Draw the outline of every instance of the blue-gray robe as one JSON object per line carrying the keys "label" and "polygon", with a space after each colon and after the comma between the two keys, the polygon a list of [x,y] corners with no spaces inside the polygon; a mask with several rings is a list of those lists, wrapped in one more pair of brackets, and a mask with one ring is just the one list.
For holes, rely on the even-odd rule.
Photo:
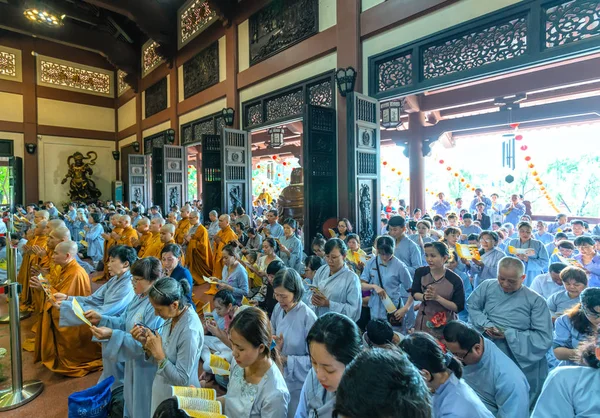
{"label": "blue-gray robe", "polygon": [[468,301],[469,320],[480,332],[484,333],[484,328],[497,327],[503,330],[506,339],[493,339],[494,343],[521,368],[530,385],[530,402],[534,403],[540,392],[544,380],[548,372],[548,364],[546,358],[546,353],[552,345],[552,319],[545,300],[535,292],[525,286],[514,292],[510,293],[504,292],[497,281],[487,280],[474,290]]}
{"label": "blue-gray robe", "polygon": [[563,314],[567,310],[571,308],[575,305],[580,302],[579,297],[574,298],[570,298],[567,291],[564,289],[551,295],[547,300],[547,304],[551,314],[555,317]]}
{"label": "blue-gray robe", "polygon": [[484,281],[490,279],[496,279],[497,277],[498,264],[501,259],[505,257],[505,254],[497,247],[495,247],[491,250],[484,253],[481,257],[481,261],[484,265],[480,267],[471,261],[470,268],[471,273],[475,275],[475,282],[474,280],[475,287],[479,286]]}
{"label": "blue-gray robe", "polygon": [[290,400],[288,410],[288,417],[294,417],[298,404],[302,387],[308,373],[312,366],[310,356],[306,342],[306,338],[310,330],[317,319],[315,313],[303,302],[301,301],[286,314],[278,303],[275,307],[271,318],[271,322],[273,329],[273,333],[277,336],[283,335],[283,345],[282,354],[287,357],[287,362],[285,366],[283,375],[290,394]]}
{"label": "blue-gray robe", "polygon": [[331,418],[335,403],[336,393],[326,391],[317,378],[315,371],[311,368],[303,385],[300,397],[300,401],[294,418]]}
{"label": "blue-gray robe", "polygon": [[518,238],[511,240],[507,246],[506,251],[506,255],[511,256],[515,256],[509,253],[508,247],[511,246],[521,249],[531,249],[535,251],[535,255],[529,256],[527,262],[524,262],[526,268],[525,271],[526,277],[524,282],[526,286],[530,286],[534,279],[534,278],[548,270],[549,262],[549,257],[545,246],[539,241],[531,239],[524,243]]}
{"label": "blue-gray robe", "polygon": [[472,388],[461,379],[457,378],[452,372],[449,378],[435,391],[432,398],[434,418],[460,417],[479,418],[494,418],[494,415],[488,410]]}
{"label": "blue-gray robe", "polygon": [[290,395],[283,377],[277,365],[274,362],[258,384],[254,385],[246,382],[244,376],[245,370],[234,362],[231,366],[230,373],[230,378],[225,397],[225,402],[224,415],[233,418],[285,418],[287,414]]}
{"label": "blue-gray robe", "polygon": [[289,256],[282,251],[279,252],[279,256],[286,266],[295,270],[300,274],[303,274],[304,270],[304,266],[302,262],[303,248],[302,242],[300,240],[296,235],[292,235],[290,238],[286,238],[285,235],[280,238],[280,243],[284,245],[290,252]]}
{"label": "blue-gray robe", "polygon": [[142,345],[131,336],[130,332],[136,324],[143,324],[152,330],[160,327],[164,321],[157,315],[147,296],[140,296],[136,295],[126,309],[121,315],[113,316],[103,315],[99,325],[113,329],[113,333],[110,339],[102,342],[103,358],[111,362],[124,364],[123,392],[124,400],[124,418],[150,417],[152,390],[152,382],[156,373],[156,365],[145,360],[145,355]]}
{"label": "blue-gray robe", "polygon": [[244,296],[248,296],[249,292],[249,288],[248,275],[246,269],[239,262],[234,268],[234,270],[228,278],[228,266],[224,266],[222,272],[222,278],[224,282],[233,287],[232,293],[236,300],[238,304],[240,304]]}
{"label": "blue-gray robe", "polygon": [[[555,322],[553,349],[561,347],[572,349],[577,349],[580,343],[584,342],[591,336],[581,333],[574,328],[570,318],[566,315],[561,315]],[[576,363],[569,360],[557,361],[559,366],[572,365],[576,365]]]}
{"label": "blue-gray robe", "polygon": [[529,418],[529,385],[525,376],[518,366],[492,342],[484,338],[484,352],[478,363],[464,366],[463,371],[463,379],[476,393],[488,409],[498,418]]}
{"label": "blue-gray robe", "polygon": [[[132,280],[131,272],[127,271],[120,276],[113,276],[109,281],[98,289],[91,295],[86,297],[80,296],[75,297],[81,306],[84,312],[88,310],[94,310],[102,315],[113,316],[120,315],[127,307],[135,295],[131,280]],[[123,385],[124,363],[107,360],[103,350],[103,371],[98,381],[101,381],[111,375],[115,377],[115,381],[112,387],[113,390]],[[60,319],[59,326],[78,326],[82,325],[82,321],[73,313],[72,306],[72,296],[69,300],[63,301],[60,307]]]}
{"label": "blue-gray robe", "polygon": [[[7,278],[7,248],[5,245],[0,251],[0,284],[6,282]],[[16,256],[17,272],[18,272],[22,263],[23,258],[21,252],[17,251],[15,252]]]}
{"label": "blue-gray robe", "polygon": [[[163,349],[167,360],[162,368],[158,368],[152,385],[152,396],[151,417],[162,401],[171,397],[171,386],[189,386],[200,387],[198,370],[200,356],[203,344],[204,332],[199,318],[192,305],[189,306],[172,329],[170,323],[163,326],[159,332],[162,338]],[[150,362],[156,364],[155,360],[151,357]]]}
{"label": "blue-gray robe", "polygon": [[362,302],[362,295],[359,277],[345,265],[336,273],[330,276],[330,268],[327,263],[318,269],[313,279],[313,284],[318,287],[323,294],[329,299],[330,307],[321,307],[311,306],[314,310],[317,316],[320,317],[328,312],[335,312],[343,314],[357,322],[360,317]]}
{"label": "blue-gray robe", "polygon": [[[104,253],[104,239],[101,234],[105,232],[101,224],[95,224],[91,225],[85,236],[85,241],[88,243],[87,254],[93,261],[95,263],[97,263],[103,259]],[[75,237],[74,239],[79,239]]]}
{"label": "blue-gray robe", "polygon": [[399,241],[395,242],[394,256],[404,263],[408,268],[411,277],[414,277],[415,270],[420,267],[424,265],[421,251],[418,245],[416,244],[406,236]]}

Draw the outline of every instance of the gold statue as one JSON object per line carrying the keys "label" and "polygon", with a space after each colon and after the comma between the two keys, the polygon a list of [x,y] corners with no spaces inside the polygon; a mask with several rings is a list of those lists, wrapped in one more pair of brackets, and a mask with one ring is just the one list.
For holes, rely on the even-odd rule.
{"label": "gold statue", "polygon": [[[94,181],[90,178],[93,173],[91,168],[98,157],[95,151],[91,151],[86,154],[86,158],[82,153],[77,152],[67,158],[67,162],[69,169],[61,184],[65,184],[68,178],[71,178],[70,185],[70,197],[71,201],[79,201],[88,203],[96,201],[102,194],[96,187]],[[88,163],[83,160],[90,160]]]}

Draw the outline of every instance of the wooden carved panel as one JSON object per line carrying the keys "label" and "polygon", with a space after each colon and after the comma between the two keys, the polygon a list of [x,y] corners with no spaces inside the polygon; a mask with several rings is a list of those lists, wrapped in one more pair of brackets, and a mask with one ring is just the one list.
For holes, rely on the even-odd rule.
{"label": "wooden carved panel", "polygon": [[156,83],[145,90],[145,117],[147,118],[163,110],[167,109],[167,78],[165,77]]}
{"label": "wooden carved panel", "polygon": [[183,64],[184,98],[186,99],[194,95],[219,82],[219,52],[218,41],[214,43]]}
{"label": "wooden carved panel", "polygon": [[279,0],[271,3],[250,17],[250,65],[256,64],[309,37],[318,33],[319,28],[318,9],[319,9],[318,0]]}

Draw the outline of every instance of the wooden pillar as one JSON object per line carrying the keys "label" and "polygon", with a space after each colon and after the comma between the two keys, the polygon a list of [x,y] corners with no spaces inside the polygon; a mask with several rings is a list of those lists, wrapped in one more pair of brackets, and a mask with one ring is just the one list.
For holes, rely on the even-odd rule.
{"label": "wooden pillar", "polygon": [[237,79],[238,69],[238,34],[237,25],[231,24],[226,30],[226,95],[227,107],[234,108],[235,114],[233,128],[238,130],[240,127],[240,113],[241,109],[239,105],[239,96]]}
{"label": "wooden pillar", "polygon": [[[142,92],[138,91],[135,96],[136,104],[136,140],[140,146],[140,154],[144,153],[143,145],[142,116]],[[138,89],[141,89],[141,78],[138,78],[137,83]]]}
{"label": "wooden pillar", "polygon": [[[36,58],[32,54],[34,47],[33,39],[23,39],[22,58],[23,108],[24,136],[24,144],[34,144],[38,146],[37,127],[37,97],[36,90],[37,86],[36,79]],[[24,156],[24,172],[25,194],[25,203],[37,203],[39,199],[39,149],[33,154],[29,154],[25,149]]]}
{"label": "wooden pillar", "polygon": [[[346,68],[350,66],[356,69],[358,73],[355,90],[361,93],[362,89],[362,55],[360,39],[360,16],[361,0],[337,0],[337,22],[336,26],[337,32],[337,68]],[[348,169],[347,114],[346,99],[340,95],[336,86],[337,99],[338,143],[338,200],[339,204],[338,213],[339,217],[349,217],[352,203],[349,198],[349,173]]]}
{"label": "wooden pillar", "polygon": [[423,132],[422,130],[424,121],[422,113],[418,112],[409,114],[409,130],[410,134],[409,151],[410,190],[409,198],[409,202],[411,213],[415,208],[419,208],[425,211],[425,198],[424,191],[425,187],[424,174],[424,159],[422,151],[423,137]]}
{"label": "wooden pillar", "polygon": [[177,112],[178,96],[178,72],[177,67],[173,61],[173,66],[169,69],[170,81],[170,102],[169,113],[171,129],[175,130],[175,136],[174,145],[179,145],[180,143],[179,139],[180,135],[179,122],[179,117]]}

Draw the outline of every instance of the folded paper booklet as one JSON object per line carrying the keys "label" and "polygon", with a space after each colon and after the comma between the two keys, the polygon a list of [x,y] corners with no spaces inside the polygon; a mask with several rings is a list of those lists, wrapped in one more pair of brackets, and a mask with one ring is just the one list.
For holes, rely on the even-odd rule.
{"label": "folded paper booklet", "polygon": [[213,277],[208,278],[210,277],[203,276],[203,279],[207,282],[211,284],[215,284],[219,283],[219,280]]}
{"label": "folded paper booklet", "polygon": [[[193,397],[175,396],[176,401],[177,399],[178,408],[183,410],[188,411],[195,413],[200,412],[204,413],[217,414],[217,416],[222,416],[222,408],[221,403],[215,400],[210,400]],[[189,415],[195,417],[204,415]],[[212,414],[207,416],[213,416]]]}
{"label": "folded paper booklet", "polygon": [[85,237],[85,232],[83,231],[79,231],[79,235],[82,237]]}
{"label": "folded paper booklet", "polygon": [[205,317],[208,316],[212,316],[212,312],[210,308],[210,302],[207,302],[206,304],[202,306],[202,312]]}
{"label": "folded paper booklet", "polygon": [[383,304],[388,314],[390,314],[396,311],[397,309],[390,297],[386,294],[386,296],[382,301]]}
{"label": "folded paper booklet", "polygon": [[85,317],[84,312],[82,308],[76,298],[74,298],[72,302],[72,309],[75,315],[80,319],[86,324],[91,327],[92,325],[90,321]]}
{"label": "folded paper booklet", "polygon": [[335,238],[337,236],[334,230],[330,228],[329,230],[328,228],[329,235],[330,233],[330,238]]}
{"label": "folded paper booklet", "polygon": [[246,296],[243,296],[242,301],[242,306],[252,306],[252,305],[248,299],[247,300]]}
{"label": "folded paper booklet", "polygon": [[509,246],[508,249],[510,254],[516,255],[520,254],[524,255],[531,256],[535,255],[535,250],[532,248],[517,248],[513,246]]}
{"label": "folded paper booklet", "polygon": [[187,414],[188,417],[193,418],[226,418],[228,417],[219,413],[218,413],[199,411],[187,409],[182,409],[185,414]]}
{"label": "folded paper booklet", "polygon": [[88,243],[86,241],[82,240],[78,242],[83,246],[87,248],[88,247]]}
{"label": "folded paper booklet", "polygon": [[221,357],[213,354],[210,354],[210,361],[209,366],[214,375],[218,375],[225,376],[229,376],[230,372],[230,365],[228,361]]}
{"label": "folded paper booklet", "polygon": [[195,398],[215,401],[217,398],[215,389],[205,388],[188,387],[182,386],[171,386],[171,395],[172,397],[176,396],[183,397]]}
{"label": "folded paper booklet", "polygon": [[54,296],[51,291],[50,286],[46,278],[43,277],[41,273],[37,276],[40,283],[41,285],[43,290],[50,301],[55,302],[55,300]]}
{"label": "folded paper booklet", "polygon": [[469,260],[480,260],[481,257],[478,249],[476,245],[456,244],[456,250],[459,257]]}
{"label": "folded paper booklet", "polygon": [[573,266],[581,268],[583,268],[582,264],[578,261],[572,258],[566,258],[560,255],[558,255],[559,260],[563,263],[569,266]]}

